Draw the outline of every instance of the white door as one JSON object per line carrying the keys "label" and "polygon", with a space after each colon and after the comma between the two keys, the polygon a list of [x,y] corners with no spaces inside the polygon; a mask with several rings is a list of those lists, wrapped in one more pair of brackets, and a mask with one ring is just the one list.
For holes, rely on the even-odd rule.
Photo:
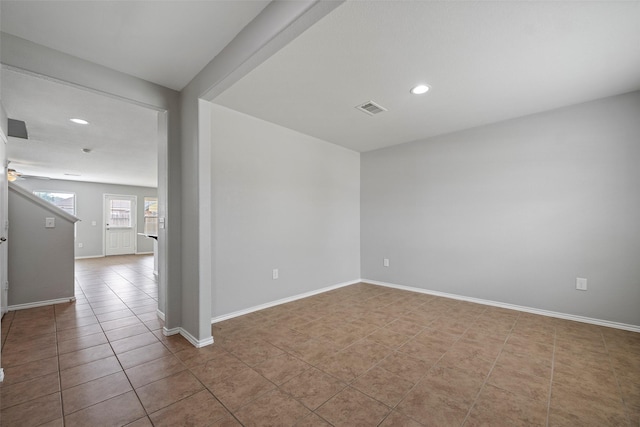
{"label": "white door", "polygon": [[105,195],[104,203],[105,233],[105,256],[115,255],[134,254],[136,249],[136,196],[109,195]]}
{"label": "white door", "polygon": [[0,317],[7,312],[8,302],[8,260],[7,256],[8,250],[8,195],[7,172],[7,165],[6,148],[7,138],[0,128],[0,164],[2,168],[0,175],[0,289]]}

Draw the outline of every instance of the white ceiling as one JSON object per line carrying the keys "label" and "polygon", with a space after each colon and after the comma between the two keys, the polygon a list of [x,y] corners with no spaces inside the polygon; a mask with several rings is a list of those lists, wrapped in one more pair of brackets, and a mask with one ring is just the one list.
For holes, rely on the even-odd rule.
{"label": "white ceiling", "polygon": [[[455,1],[355,1],[344,3],[215,99],[219,104],[358,151],[366,151],[640,89],[640,1],[459,2]],[[173,88],[181,88],[266,6],[267,1],[1,1],[1,31]],[[155,136],[156,112],[54,82],[2,70],[2,100],[11,118],[26,120],[30,141],[10,139],[9,154],[13,168],[27,175],[150,186],[156,186]],[[354,106],[372,99],[390,110],[372,117],[355,110]],[[427,82],[433,89],[424,96],[412,96],[408,90],[418,82]],[[92,125],[83,129],[68,123],[69,116],[85,116]],[[81,153],[80,148],[93,148],[91,155]]]}
{"label": "white ceiling", "polygon": [[[0,77],[2,81],[2,102],[10,118],[25,121],[29,139],[9,137],[7,156],[11,162],[9,167],[23,174],[49,178],[153,187],[157,187],[157,161],[158,113],[150,109],[39,77],[3,68]],[[84,126],[69,122],[70,117],[86,119],[91,124]],[[89,148],[91,153],[83,153],[82,148]]]}
{"label": "white ceiling", "polygon": [[[0,28],[3,32],[179,91],[238,34],[270,2],[260,1],[13,1],[1,0]],[[2,69],[2,101],[10,118],[25,120],[29,134],[29,141],[10,137],[8,153],[12,168],[26,175],[74,180],[157,187],[157,112],[55,82]],[[92,123],[86,127],[74,125],[67,120],[72,117],[83,117]],[[82,148],[92,148],[91,154],[81,153]]]}
{"label": "white ceiling", "polygon": [[[358,151],[366,151],[640,89],[640,1],[552,1],[548,2],[500,1],[461,2],[415,1],[410,2],[356,1],[343,4],[214,100],[219,104]],[[367,116],[353,107],[372,99],[390,111],[375,116]],[[422,81],[433,88],[427,95],[417,96],[408,93],[412,86]]]}
{"label": "white ceiling", "polygon": [[1,26],[2,31],[36,43],[179,91],[209,62],[267,5],[268,1],[195,1],[189,0],[165,1],[11,1],[2,0]]}

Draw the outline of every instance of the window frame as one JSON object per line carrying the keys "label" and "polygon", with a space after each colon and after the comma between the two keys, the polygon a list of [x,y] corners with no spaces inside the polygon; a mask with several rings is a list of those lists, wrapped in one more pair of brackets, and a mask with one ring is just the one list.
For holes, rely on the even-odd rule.
{"label": "window frame", "polygon": [[[32,190],[32,194],[44,201],[76,217],[77,217],[77,195],[75,192],[59,190]],[[63,207],[59,206],[51,201],[47,199],[42,197],[39,193],[55,194],[59,194],[72,195],[73,197],[73,212],[69,212],[68,210]]]}
{"label": "window frame", "polygon": [[[158,196],[143,196],[143,230],[144,234],[153,235],[158,235]],[[155,211],[155,215],[152,214],[148,215],[147,212],[147,203],[151,204],[155,203],[156,208]],[[155,219],[155,226],[149,227],[147,219]],[[150,209],[149,212],[153,212]]]}

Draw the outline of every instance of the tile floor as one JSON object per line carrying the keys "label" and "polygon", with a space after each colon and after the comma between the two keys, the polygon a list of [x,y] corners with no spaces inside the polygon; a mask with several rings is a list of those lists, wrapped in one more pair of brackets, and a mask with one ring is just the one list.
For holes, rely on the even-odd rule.
{"label": "tile floor", "polygon": [[200,425],[399,426],[520,426],[638,426],[640,422],[640,334],[364,284],[354,285],[212,325],[215,344],[201,349],[194,348],[179,336],[163,337],[155,311],[156,286],[150,270],[151,258],[138,256],[77,261],[77,302],[8,313],[2,321],[2,362],[6,377],[1,387],[1,426],[99,426],[103,425],[158,426]]}

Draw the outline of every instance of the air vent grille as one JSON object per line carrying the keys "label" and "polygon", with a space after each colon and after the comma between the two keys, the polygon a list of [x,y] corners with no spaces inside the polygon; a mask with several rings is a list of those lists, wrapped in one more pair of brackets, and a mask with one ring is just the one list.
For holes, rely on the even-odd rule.
{"label": "air vent grille", "polygon": [[12,119],[10,117],[8,120],[8,136],[17,138],[28,139],[28,135],[26,125],[24,121]]}
{"label": "air vent grille", "polygon": [[365,113],[372,116],[388,110],[373,101],[369,101],[363,104],[354,107]]}

